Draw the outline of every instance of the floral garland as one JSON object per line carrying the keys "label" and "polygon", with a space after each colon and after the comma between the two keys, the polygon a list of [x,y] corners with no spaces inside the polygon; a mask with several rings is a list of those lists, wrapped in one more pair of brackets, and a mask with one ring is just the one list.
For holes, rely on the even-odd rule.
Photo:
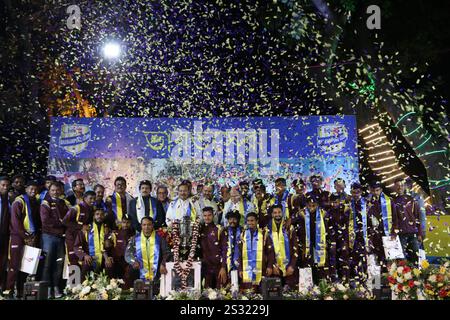
{"label": "floral garland", "polygon": [[196,250],[199,233],[199,226],[198,221],[194,222],[192,230],[192,241],[187,261],[185,267],[183,268],[180,261],[179,252],[180,239],[179,234],[179,222],[175,221],[172,225],[172,230],[171,234],[173,242],[174,263],[174,268],[176,272],[181,278],[181,289],[186,289],[187,285],[187,279],[190,272],[195,254],[195,250]]}

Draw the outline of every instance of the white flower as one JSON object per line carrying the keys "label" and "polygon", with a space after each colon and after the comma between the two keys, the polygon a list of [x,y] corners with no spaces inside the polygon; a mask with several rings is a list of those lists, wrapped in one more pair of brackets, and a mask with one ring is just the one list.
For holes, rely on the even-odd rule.
{"label": "white flower", "polygon": [[106,290],[112,290],[113,289],[112,285],[107,285]]}
{"label": "white flower", "polygon": [[242,296],[241,300],[247,300],[249,299],[245,296]]}
{"label": "white flower", "polygon": [[124,280],[123,279],[119,279],[116,281],[120,284],[124,284]]}
{"label": "white flower", "polygon": [[397,268],[397,273],[401,274],[403,270],[403,267],[401,266]]}
{"label": "white flower", "polygon": [[403,291],[405,292],[409,292],[410,291],[410,287],[405,285],[404,287],[403,285]]}
{"label": "white flower", "polygon": [[403,283],[403,278],[399,277],[397,277],[396,280],[398,283]]}
{"label": "white flower", "polygon": [[80,294],[82,296],[89,294],[89,293],[91,289],[91,287],[89,286],[84,287],[81,291]]}
{"label": "white flower", "polygon": [[338,283],[337,286],[336,286],[339,291],[341,291],[341,292],[346,290],[346,289],[344,285],[340,283]]}
{"label": "white flower", "polygon": [[348,295],[344,295],[343,298],[344,300],[348,300],[349,299]]}
{"label": "white flower", "polygon": [[427,279],[431,282],[436,282],[436,275],[432,274],[434,275],[432,275]]}
{"label": "white flower", "polygon": [[407,272],[407,273],[403,275],[403,276],[405,280],[409,280],[412,279],[412,275],[411,272]]}
{"label": "white flower", "polygon": [[333,297],[329,296],[328,296],[323,299],[325,300],[333,300]]}
{"label": "white flower", "polygon": [[218,296],[217,293],[218,292],[212,291],[208,293],[208,299],[211,300],[216,300]]}

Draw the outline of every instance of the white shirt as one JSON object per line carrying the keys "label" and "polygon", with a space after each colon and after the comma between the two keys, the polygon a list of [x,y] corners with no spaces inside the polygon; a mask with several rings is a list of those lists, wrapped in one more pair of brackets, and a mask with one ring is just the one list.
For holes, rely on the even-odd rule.
{"label": "white shirt", "polygon": [[195,208],[192,204],[190,200],[190,199],[183,200],[179,198],[170,203],[166,214],[166,223],[169,227],[170,226],[174,220],[182,220],[185,215],[186,217],[188,210],[190,203],[191,205],[191,216],[194,212]]}

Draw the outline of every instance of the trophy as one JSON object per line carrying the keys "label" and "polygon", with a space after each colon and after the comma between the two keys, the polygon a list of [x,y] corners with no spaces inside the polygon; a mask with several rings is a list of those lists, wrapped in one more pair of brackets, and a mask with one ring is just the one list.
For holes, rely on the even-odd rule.
{"label": "trophy", "polygon": [[184,216],[180,224],[180,255],[182,258],[182,260],[186,260],[188,257],[189,252],[191,243],[190,243],[192,227],[191,229],[191,220],[190,216]]}

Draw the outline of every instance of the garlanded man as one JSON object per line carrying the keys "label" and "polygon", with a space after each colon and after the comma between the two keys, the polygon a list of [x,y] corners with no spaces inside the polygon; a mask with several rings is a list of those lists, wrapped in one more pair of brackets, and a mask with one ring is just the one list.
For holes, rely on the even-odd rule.
{"label": "garlanded man", "polygon": [[339,194],[333,193],[330,197],[330,207],[326,213],[325,220],[327,227],[327,243],[329,255],[329,276],[332,281],[339,279],[343,282],[347,282],[350,276],[349,257],[349,232],[348,232],[350,212],[350,208],[342,202]]}
{"label": "garlanded man", "polygon": [[8,194],[8,192],[10,185],[10,181],[8,177],[2,176],[0,179],[0,292],[5,289],[6,285],[7,275],[7,266],[9,245],[10,231],[11,204],[11,200]]}
{"label": "garlanded man", "polygon": [[422,241],[422,231],[419,206],[412,196],[405,194],[405,184],[403,179],[399,178],[394,181],[394,188],[397,194],[394,200],[396,208],[395,212],[396,216],[395,220],[397,221],[399,232],[398,232],[404,253],[407,260],[417,265],[418,263],[418,256],[420,244]]}
{"label": "garlanded man", "polygon": [[75,240],[82,229],[84,225],[90,225],[93,220],[93,207],[95,199],[95,193],[92,191],[87,191],[83,196],[83,201],[69,209],[66,215],[63,220],[63,223],[66,227],[66,241],[68,257],[70,264],[78,264],[78,258],[74,250],[74,244]]}
{"label": "garlanded man", "polygon": [[[226,204],[225,202],[224,212],[227,212],[237,210],[239,211],[241,216],[245,219],[246,219],[247,214],[251,212],[254,212],[254,208],[252,203],[246,199],[242,198],[242,196],[238,188],[237,187],[233,187],[230,194],[231,196],[230,200],[228,200]],[[227,227],[227,221],[224,216],[222,219],[222,224]],[[245,222],[241,221],[241,226],[243,226]]]}
{"label": "garlanded man", "polygon": [[313,197],[317,203],[318,203],[321,208],[326,210],[328,209],[330,204],[329,201],[330,192],[322,190],[323,179],[321,175],[315,174],[310,177],[310,181],[312,188],[312,190],[305,195],[308,197]]}
{"label": "garlanded man", "polygon": [[165,226],[165,215],[164,210],[161,203],[157,199],[151,196],[152,185],[149,180],[142,180],[139,185],[139,189],[140,193],[137,198],[132,199],[130,202],[129,211],[129,215],[132,220],[132,225],[134,229],[138,232],[140,232],[140,222],[144,216],[149,216],[153,218],[155,229]]}
{"label": "garlanded man", "polygon": [[73,181],[72,182],[72,188],[73,194],[68,196],[66,199],[70,202],[71,206],[75,206],[83,201],[83,196],[85,192],[85,185],[83,179],[77,179]]}
{"label": "garlanded man", "polygon": [[170,203],[166,216],[166,222],[167,226],[170,226],[174,220],[182,221],[184,217],[190,217],[191,222],[193,222],[197,219],[197,215],[195,207],[190,198],[189,199],[190,193],[190,189],[189,184],[182,182],[178,187],[178,198]]}
{"label": "garlanded man", "polygon": [[259,292],[259,288],[262,278],[263,277],[270,277],[273,272],[273,266],[275,262],[275,255],[272,241],[267,230],[258,228],[257,214],[253,212],[247,213],[246,221],[247,225],[246,228],[241,236],[239,272],[242,279],[242,289],[253,289]]}
{"label": "garlanded man", "polygon": [[362,196],[363,188],[359,183],[356,182],[351,185],[351,198],[350,202],[351,214],[349,220],[349,236],[350,258],[350,277],[353,281],[361,283],[367,278],[367,257],[368,235],[367,200]]}
{"label": "garlanded man", "polygon": [[223,237],[226,241],[226,263],[227,269],[228,279],[231,279],[230,272],[233,271],[238,270],[239,265],[240,251],[240,246],[242,231],[243,230],[240,226],[240,215],[239,211],[235,210],[236,211],[229,211],[226,215],[228,226],[224,230]]}
{"label": "garlanded man", "polygon": [[326,214],[324,209],[319,206],[319,198],[317,197],[308,196],[306,200],[307,201],[307,205],[303,212],[300,213],[298,221],[299,235],[299,240],[303,249],[301,267],[310,267],[312,271],[313,280],[315,284],[319,283],[321,279],[329,279],[329,264],[327,248],[328,235],[327,232],[328,228],[326,224],[325,216]]}
{"label": "garlanded man", "polygon": [[94,216],[92,225],[84,224],[82,229],[77,236],[74,243],[74,250],[81,264],[81,275],[82,279],[86,278],[91,271],[96,272],[100,272],[101,270],[105,270],[107,275],[111,278],[113,277],[113,273],[114,261],[112,256],[108,256],[107,252],[104,247],[104,243],[108,236],[108,228],[105,224],[105,211],[101,208],[96,208],[94,212]]}
{"label": "garlanded man", "polygon": [[115,230],[115,229],[120,228],[120,223],[124,214],[129,214],[130,210],[130,204],[133,197],[126,191],[127,185],[125,178],[119,176],[115,179],[114,184],[114,191],[112,195],[108,197],[106,201],[108,208],[108,212],[106,221],[111,228]]}
{"label": "garlanded man", "polygon": [[213,220],[213,207],[206,207],[202,209],[203,217],[203,223],[200,230],[201,263],[201,269],[202,277],[204,280],[204,288],[220,288],[227,283],[226,260],[226,244],[227,238],[225,238],[222,232],[222,228],[220,225],[216,225]]}
{"label": "garlanded man", "polygon": [[25,282],[27,274],[20,272],[20,267],[22,259],[24,247],[26,245],[34,247],[39,247],[40,242],[41,224],[39,203],[36,197],[38,190],[38,183],[30,180],[26,185],[25,194],[18,196],[13,203],[11,213],[10,238],[10,257],[8,266],[7,289],[13,294],[15,283],[17,287],[17,297],[22,297]]}
{"label": "garlanded man", "polygon": [[367,205],[368,209],[369,252],[375,255],[377,259],[377,262],[383,267],[383,271],[386,266],[386,260],[382,238],[384,236],[391,236],[391,239],[395,239],[398,231],[397,223],[396,219],[397,215],[394,201],[388,196],[383,193],[381,182],[373,181],[370,186],[371,198]]}
{"label": "garlanded man", "polygon": [[[141,232],[130,239],[126,248],[125,259],[127,263],[131,266],[130,270],[131,274],[130,277],[133,281],[139,278],[143,280],[149,280],[155,283],[159,280],[161,274],[168,274],[165,266],[169,250],[166,242],[164,238],[159,236],[153,226],[153,219],[147,216],[142,218],[141,225]],[[154,289],[157,289],[156,284]]]}
{"label": "garlanded man", "polygon": [[68,210],[66,203],[63,199],[60,199],[61,188],[59,182],[52,182],[49,189],[50,198],[48,200],[44,200],[40,207],[40,214],[42,225],[42,249],[46,256],[43,271],[42,280],[47,282],[49,286],[49,297],[52,296],[52,290],[56,299],[62,296],[62,295],[59,289],[59,282],[62,276],[65,254],[65,242],[64,235],[66,231],[66,228],[63,223],[63,220]]}
{"label": "garlanded man", "polygon": [[282,284],[289,286],[289,288],[294,289],[298,282],[298,274],[296,271],[296,267],[298,256],[298,243],[296,234],[293,226],[287,227],[284,222],[282,213],[283,207],[280,205],[273,205],[271,208],[271,213],[272,219],[267,226],[268,231],[273,243],[275,257],[275,261],[273,271],[273,275],[282,278]]}
{"label": "garlanded man", "polygon": [[259,227],[262,228],[266,227],[269,222],[270,222],[271,218],[269,210],[271,200],[272,200],[270,194],[266,193],[266,187],[263,185],[257,185],[255,188],[255,193],[253,199],[253,203],[255,211],[258,215],[258,219]]}

